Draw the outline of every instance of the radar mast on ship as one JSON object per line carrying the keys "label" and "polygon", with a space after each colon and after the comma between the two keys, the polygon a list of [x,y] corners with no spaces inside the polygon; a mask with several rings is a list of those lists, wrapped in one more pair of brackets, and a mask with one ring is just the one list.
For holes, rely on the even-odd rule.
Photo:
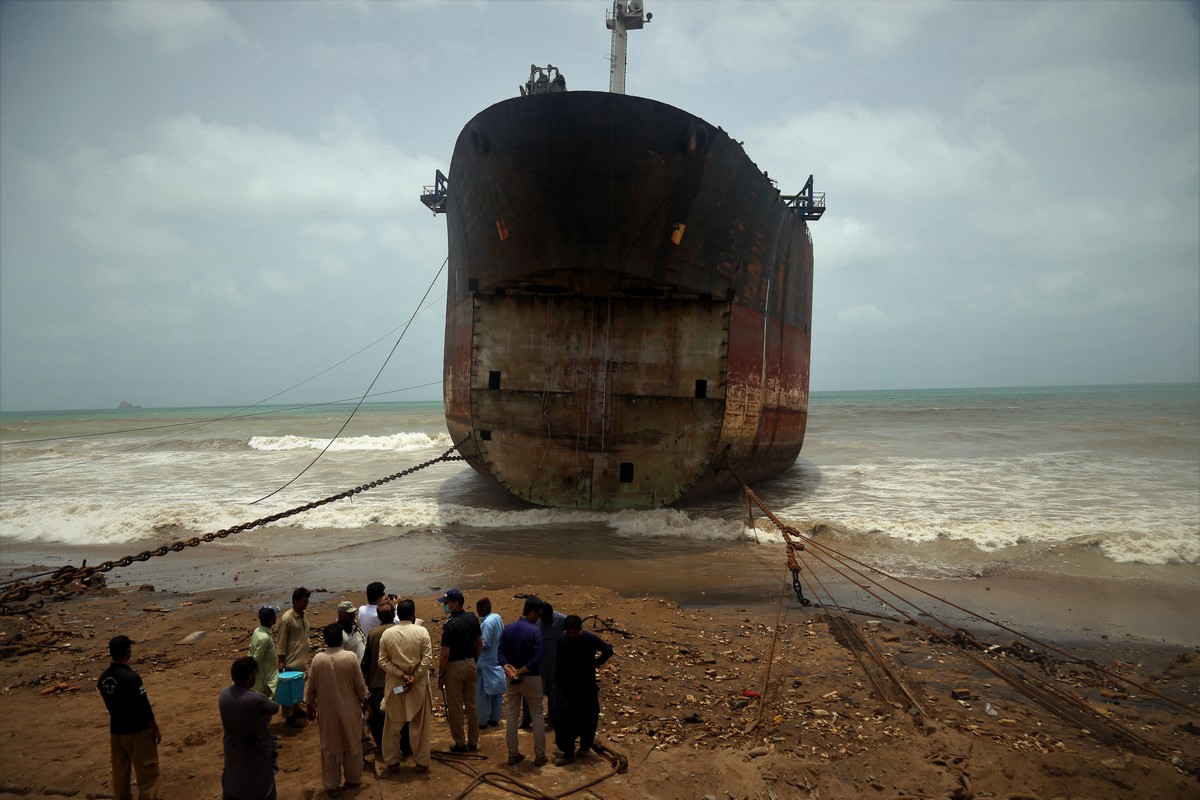
{"label": "radar mast on ship", "polygon": [[612,11],[606,18],[606,27],[612,31],[610,79],[610,92],[617,94],[625,94],[625,86],[627,55],[627,31],[643,29],[644,24],[652,21],[652,13],[645,13],[642,0],[614,0]]}

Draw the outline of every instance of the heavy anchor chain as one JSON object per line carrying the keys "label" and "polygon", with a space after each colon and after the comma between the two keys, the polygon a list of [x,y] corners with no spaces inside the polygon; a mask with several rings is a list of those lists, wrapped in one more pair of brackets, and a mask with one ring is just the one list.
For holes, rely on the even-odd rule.
{"label": "heavy anchor chain", "polygon": [[[785,523],[774,514],[751,488],[731,468],[726,465],[732,475],[741,485],[746,496],[753,504],[758,506],[762,511],[782,533],[786,544],[787,564],[792,576],[792,586],[800,605],[806,607],[814,605],[803,594],[803,588],[800,576],[801,569],[796,556],[796,552],[804,550],[803,534],[794,527]],[[751,514],[751,526],[753,525]]]}
{"label": "heavy anchor chain", "polygon": [[90,566],[67,566],[54,571],[49,578],[34,583],[18,581],[0,593],[0,615],[12,613],[11,604],[28,600],[33,594],[50,595],[74,588],[85,589],[108,571],[168,554],[277,522],[331,503],[348,498],[442,462],[462,460],[461,456],[451,455],[457,448],[452,447],[440,456],[393,474],[291,509],[200,536],[163,545],[155,549]]}

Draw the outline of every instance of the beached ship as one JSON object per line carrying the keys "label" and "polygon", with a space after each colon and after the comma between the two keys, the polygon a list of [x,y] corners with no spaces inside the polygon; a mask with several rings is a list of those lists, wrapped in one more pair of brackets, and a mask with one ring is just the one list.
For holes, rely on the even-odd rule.
{"label": "beached ship", "polygon": [[604,509],[659,506],[736,484],[727,466],[750,483],[788,469],[800,452],[807,420],[813,258],[807,222],[821,217],[825,203],[810,179],[800,194],[786,197],[724,130],[671,105],[624,94],[626,33],[651,21],[639,0],[618,0],[606,16],[613,40],[610,92],[570,91],[556,67],[535,68],[517,96],[485,109],[468,122],[456,141],[448,176],[439,173],[421,200],[447,217],[449,265],[443,398],[449,433],[467,463],[520,498],[539,505]]}

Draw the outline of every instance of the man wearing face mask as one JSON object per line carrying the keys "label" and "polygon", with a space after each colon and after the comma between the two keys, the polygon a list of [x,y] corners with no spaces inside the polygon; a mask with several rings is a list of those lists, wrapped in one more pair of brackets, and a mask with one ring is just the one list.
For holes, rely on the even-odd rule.
{"label": "man wearing face mask", "polygon": [[[438,671],[439,686],[444,690],[449,728],[454,742],[451,752],[461,753],[478,750],[479,724],[476,701],[477,661],[482,649],[482,638],[479,620],[474,614],[464,609],[464,595],[459,589],[451,589],[438,599],[449,618],[443,626]],[[464,737],[464,712],[466,725],[466,736]]]}

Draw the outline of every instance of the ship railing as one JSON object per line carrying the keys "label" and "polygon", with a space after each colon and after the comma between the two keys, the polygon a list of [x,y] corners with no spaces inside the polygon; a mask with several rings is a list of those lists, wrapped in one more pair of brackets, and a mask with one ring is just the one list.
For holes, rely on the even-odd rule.
{"label": "ship railing", "polygon": [[448,193],[448,182],[446,176],[439,170],[435,170],[435,182],[433,186],[424,186],[420,199],[434,214],[445,213]]}
{"label": "ship railing", "polygon": [[788,207],[798,211],[805,220],[819,220],[826,209],[825,192],[813,192],[813,178],[811,174],[801,192],[795,195],[782,197]]}
{"label": "ship railing", "polygon": [[799,211],[806,220],[819,220],[825,210],[825,193],[815,193],[811,195],[797,195],[783,198],[787,203],[788,207]]}
{"label": "ship railing", "polygon": [[551,64],[543,68],[536,65],[530,65],[530,78],[523,87],[519,87],[523,96],[561,92],[566,92],[566,83],[565,78],[557,68]]}

